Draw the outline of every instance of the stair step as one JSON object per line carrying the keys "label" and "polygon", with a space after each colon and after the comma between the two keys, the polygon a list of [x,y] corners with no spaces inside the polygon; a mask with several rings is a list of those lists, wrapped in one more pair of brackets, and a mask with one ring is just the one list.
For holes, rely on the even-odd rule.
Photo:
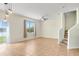
{"label": "stair step", "polygon": [[64,32],[67,34],[69,32]]}
{"label": "stair step", "polygon": [[65,32],[65,34],[68,34],[68,32]]}
{"label": "stair step", "polygon": [[69,31],[64,31],[67,32]]}
{"label": "stair step", "polygon": [[65,35],[68,35],[68,33],[65,33]]}
{"label": "stair step", "polygon": [[63,39],[67,41],[67,38],[65,38]]}
{"label": "stair step", "polygon": [[68,38],[68,36],[64,36],[64,38]]}
{"label": "stair step", "polygon": [[64,35],[66,37],[69,35]]}
{"label": "stair step", "polygon": [[67,40],[62,41],[66,43],[67,43]]}
{"label": "stair step", "polygon": [[67,39],[64,39],[61,43],[65,45],[67,45]]}
{"label": "stair step", "polygon": [[69,35],[65,35],[63,36],[67,36]]}
{"label": "stair step", "polygon": [[66,30],[64,34],[64,40],[62,40],[61,45],[67,46],[67,42],[68,34],[68,30]]}
{"label": "stair step", "polygon": [[66,47],[68,45],[61,43],[60,44],[61,46],[65,46]]}
{"label": "stair step", "polygon": [[63,42],[61,43],[67,45],[67,42]]}
{"label": "stair step", "polygon": [[68,30],[67,31],[66,29],[65,34],[68,34]]}
{"label": "stair step", "polygon": [[68,34],[64,34],[64,36],[68,36]]}
{"label": "stair step", "polygon": [[67,46],[67,44],[61,43],[60,44],[60,45],[65,46]]}
{"label": "stair step", "polygon": [[69,37],[65,35],[64,37]]}
{"label": "stair step", "polygon": [[68,32],[68,30],[65,30],[65,32]]}
{"label": "stair step", "polygon": [[65,39],[61,42],[63,42],[67,43],[67,40]]}

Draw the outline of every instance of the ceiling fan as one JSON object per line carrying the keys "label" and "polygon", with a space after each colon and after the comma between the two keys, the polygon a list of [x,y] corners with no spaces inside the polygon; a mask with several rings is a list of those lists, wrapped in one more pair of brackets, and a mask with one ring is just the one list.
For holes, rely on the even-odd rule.
{"label": "ceiling fan", "polygon": [[4,19],[8,19],[7,18],[10,14],[14,13],[13,6],[13,4],[11,3],[3,3],[1,4],[2,8],[1,11],[2,9],[5,14],[4,17],[5,15]]}
{"label": "ceiling fan", "polygon": [[48,16],[43,16],[42,15],[41,20],[44,21],[48,20]]}
{"label": "ceiling fan", "polygon": [[11,14],[13,10],[12,9],[12,4],[4,3],[5,11],[10,14]]}

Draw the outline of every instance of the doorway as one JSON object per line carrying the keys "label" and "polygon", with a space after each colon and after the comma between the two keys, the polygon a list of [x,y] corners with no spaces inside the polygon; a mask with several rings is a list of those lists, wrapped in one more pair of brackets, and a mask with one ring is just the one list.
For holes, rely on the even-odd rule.
{"label": "doorway", "polygon": [[70,28],[76,24],[76,11],[70,11],[72,12],[68,12],[64,14],[65,16],[65,30],[69,30]]}
{"label": "doorway", "polygon": [[24,37],[28,39],[32,39],[35,38],[35,34],[36,36],[35,31],[36,33],[35,28],[35,22],[26,20],[24,22],[24,34],[25,32]]}
{"label": "doorway", "polygon": [[9,38],[9,25],[7,21],[8,20],[0,20],[0,43],[6,43]]}
{"label": "doorway", "polygon": [[76,23],[76,11],[72,11],[64,13],[64,38],[62,42],[66,45],[67,45],[68,41],[68,32]]}

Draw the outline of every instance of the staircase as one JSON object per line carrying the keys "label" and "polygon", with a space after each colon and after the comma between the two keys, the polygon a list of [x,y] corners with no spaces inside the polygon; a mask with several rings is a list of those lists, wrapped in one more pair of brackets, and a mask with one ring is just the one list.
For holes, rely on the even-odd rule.
{"label": "staircase", "polygon": [[64,45],[67,45],[67,41],[68,35],[68,30],[66,30],[64,36],[64,40],[61,41],[63,42],[60,42]]}

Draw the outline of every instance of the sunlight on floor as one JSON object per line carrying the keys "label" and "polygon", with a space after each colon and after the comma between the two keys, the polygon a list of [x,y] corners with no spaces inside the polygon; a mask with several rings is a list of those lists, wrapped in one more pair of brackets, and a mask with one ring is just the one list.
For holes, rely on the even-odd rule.
{"label": "sunlight on floor", "polygon": [[26,45],[26,49],[24,50],[26,50],[26,54],[31,55],[32,55],[36,54],[36,48],[37,50],[36,46],[36,42],[31,42]]}
{"label": "sunlight on floor", "polygon": [[2,52],[6,50],[7,46],[7,44],[3,43],[4,44],[0,44],[0,52]]}

